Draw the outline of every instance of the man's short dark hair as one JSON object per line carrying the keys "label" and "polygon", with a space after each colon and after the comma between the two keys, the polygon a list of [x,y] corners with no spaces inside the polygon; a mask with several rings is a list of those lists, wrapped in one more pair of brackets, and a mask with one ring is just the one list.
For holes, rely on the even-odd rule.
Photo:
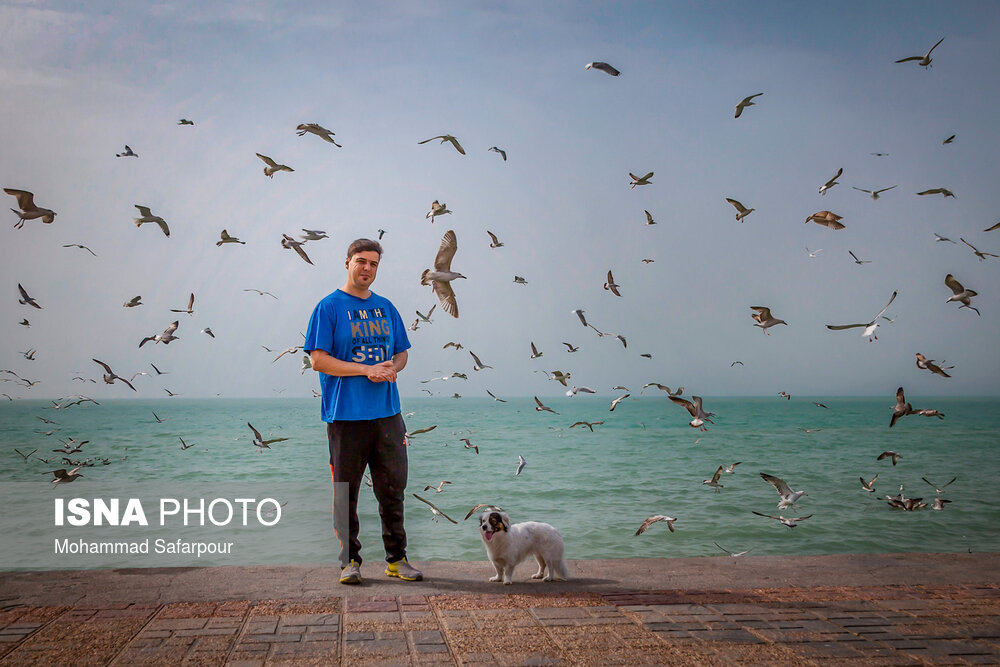
{"label": "man's short dark hair", "polygon": [[383,251],[380,243],[374,240],[363,238],[355,240],[351,243],[347,250],[347,260],[351,259],[356,254],[362,252],[375,251],[381,256]]}

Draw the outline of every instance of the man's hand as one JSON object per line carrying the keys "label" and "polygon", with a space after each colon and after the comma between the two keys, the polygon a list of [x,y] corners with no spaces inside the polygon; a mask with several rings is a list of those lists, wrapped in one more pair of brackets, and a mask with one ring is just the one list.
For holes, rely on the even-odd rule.
{"label": "man's hand", "polygon": [[393,362],[390,360],[373,365],[367,367],[366,375],[371,382],[396,382],[396,371],[394,367]]}

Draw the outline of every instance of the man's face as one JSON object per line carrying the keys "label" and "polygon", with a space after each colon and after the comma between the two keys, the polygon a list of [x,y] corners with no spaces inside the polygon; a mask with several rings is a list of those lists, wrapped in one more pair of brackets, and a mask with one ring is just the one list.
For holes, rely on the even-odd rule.
{"label": "man's face", "polygon": [[355,254],[349,259],[346,262],[349,280],[358,288],[363,290],[368,289],[376,277],[380,256],[376,251],[363,251]]}

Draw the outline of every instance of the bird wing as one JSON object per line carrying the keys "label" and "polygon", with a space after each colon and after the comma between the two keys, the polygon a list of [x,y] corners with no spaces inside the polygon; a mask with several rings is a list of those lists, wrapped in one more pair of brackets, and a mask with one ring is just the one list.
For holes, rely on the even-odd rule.
{"label": "bird wing", "polygon": [[21,210],[25,212],[35,210],[35,206],[33,202],[33,193],[18,189],[4,188],[4,192],[15,197],[18,205]]}
{"label": "bird wing", "polygon": [[488,235],[490,236],[492,241],[495,245],[499,243],[499,241],[495,234],[494,234],[488,230],[487,231]]}
{"label": "bird wing", "polygon": [[914,57],[909,57],[905,58],[895,61],[895,63],[900,63],[917,60],[922,60],[924,56],[912,56]]}
{"label": "bird wing", "polygon": [[745,213],[747,210],[743,204],[737,200],[729,198],[725,198],[727,202],[734,206],[739,213]]}
{"label": "bird wing", "polygon": [[151,209],[147,206],[138,205],[134,205],[138,210],[143,217],[152,217]]}
{"label": "bird wing", "polygon": [[758,315],[752,316],[759,321],[757,322],[762,322],[771,319],[771,313],[769,307],[757,306],[751,306],[751,310],[757,311]]}
{"label": "bird wing", "polygon": [[534,396],[534,399],[538,407],[542,408],[546,407],[539,399],[537,396]]}
{"label": "bird wing", "polygon": [[466,153],[464,149],[455,137],[450,136],[446,139],[452,143],[452,144],[460,154],[465,155]]}
{"label": "bird wing", "polygon": [[867,323],[855,323],[857,324],[835,325],[826,325],[827,328],[831,330],[841,330],[853,328],[866,327],[870,325]]}
{"label": "bird wing", "polygon": [[949,273],[945,278],[945,283],[953,292],[956,295],[960,294],[966,290],[961,283],[955,279],[953,275]]}
{"label": "bird wing", "polygon": [[971,244],[967,242],[964,238],[960,237],[960,241],[969,247],[975,252],[978,252],[977,248]]}
{"label": "bird wing", "polygon": [[448,230],[444,235],[434,261],[434,266],[436,270],[443,271],[450,271],[452,260],[457,250],[457,238],[453,230]]}
{"label": "bird wing", "polygon": [[95,362],[102,366],[109,375],[114,375],[114,374],[110,367],[105,363],[101,361],[96,359],[91,359]]}
{"label": "bird wing", "polygon": [[267,156],[263,155],[259,153],[256,153],[257,157],[258,157],[262,160],[269,166],[276,169],[280,166],[271,158]]}
{"label": "bird wing", "polygon": [[925,56],[925,57],[929,57],[932,51],[942,42],[944,38],[942,38],[933,46],[932,46]]}
{"label": "bird wing", "polygon": [[653,170],[644,175],[640,180],[645,181],[652,177],[654,174]]}
{"label": "bird wing", "polygon": [[172,322],[164,331],[162,335],[167,336],[172,335],[177,329],[179,325],[179,320]]}
{"label": "bird wing", "polygon": [[693,403],[692,403],[686,399],[675,396],[668,396],[670,400],[676,404],[681,406],[687,410],[693,417],[697,417],[697,411]]}
{"label": "bird wing", "polygon": [[417,499],[423,502],[431,507],[435,514],[439,514],[454,524],[457,524],[457,522],[444,513],[438,508],[434,504],[427,500],[414,493],[413,496]]}
{"label": "bird wing", "polygon": [[302,245],[297,243],[292,246],[298,255],[306,262],[312,265],[313,263],[308,256],[304,250],[301,246]]}
{"label": "bird wing", "polygon": [[853,252],[849,250],[849,253],[856,262],[861,262]]}
{"label": "bird wing", "polygon": [[457,302],[455,294],[449,282],[435,281],[432,284],[432,289],[438,297],[444,311],[453,317],[458,318],[459,314]]}
{"label": "bird wing", "polygon": [[[855,187],[857,186],[852,186],[853,189],[864,192],[869,194],[873,194],[873,191],[861,188]],[[880,190],[877,192],[881,192],[885,190]]]}
{"label": "bird wing", "polygon": [[157,220],[157,224],[166,237],[170,236],[169,228],[167,224],[164,220],[160,219],[161,220]]}
{"label": "bird wing", "polygon": [[27,301],[31,301],[31,298],[21,284],[18,284],[18,289],[20,293],[23,300]]}
{"label": "bird wing", "polygon": [[783,479],[764,473],[760,473],[760,477],[772,485],[783,498],[791,494],[792,490]]}
{"label": "bird wing", "polygon": [[262,437],[259,431],[256,429],[248,422],[247,424],[248,426],[252,431],[254,435],[256,440],[261,441]]}
{"label": "bird wing", "polygon": [[891,190],[892,189],[899,186],[895,185],[893,186],[875,191],[876,194]]}
{"label": "bird wing", "polygon": [[711,479],[712,483],[717,483],[723,471],[723,467],[721,464],[717,469],[713,475]]}
{"label": "bird wing", "polygon": [[770,515],[764,514],[756,511],[752,511],[753,514],[760,516],[777,520],[781,521],[781,518]]}
{"label": "bird wing", "polygon": [[420,141],[419,140],[418,145],[420,144],[424,144],[435,139],[440,139],[444,140],[444,135],[437,135],[439,136],[432,137],[426,140]]}
{"label": "bird wing", "polygon": [[662,521],[666,521],[668,517],[664,515],[658,515],[654,516],[651,516],[644,520],[644,521],[635,533],[636,536],[641,534],[645,532],[649,527],[655,523]]}
{"label": "bird wing", "polygon": [[884,313],[893,302],[897,295],[897,291],[894,291],[891,296],[889,301],[883,309],[873,318],[872,323],[884,314]]}

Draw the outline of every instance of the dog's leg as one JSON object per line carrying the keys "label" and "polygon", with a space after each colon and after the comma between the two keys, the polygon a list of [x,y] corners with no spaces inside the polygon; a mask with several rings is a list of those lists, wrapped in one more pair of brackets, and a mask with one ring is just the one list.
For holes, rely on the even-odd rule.
{"label": "dog's leg", "polygon": [[[531,576],[532,579],[539,579],[545,576],[546,565],[545,561],[540,554],[535,554],[535,558],[538,564],[538,571]],[[545,580],[551,580],[551,567],[550,569],[550,575]]]}
{"label": "dog's leg", "polygon": [[512,578],[514,567],[509,565],[505,564],[503,572],[503,584],[508,585],[512,584]]}
{"label": "dog's leg", "polygon": [[496,571],[496,575],[494,577],[490,577],[488,581],[495,582],[500,582],[503,577],[503,569],[498,562],[492,562],[493,565]]}

